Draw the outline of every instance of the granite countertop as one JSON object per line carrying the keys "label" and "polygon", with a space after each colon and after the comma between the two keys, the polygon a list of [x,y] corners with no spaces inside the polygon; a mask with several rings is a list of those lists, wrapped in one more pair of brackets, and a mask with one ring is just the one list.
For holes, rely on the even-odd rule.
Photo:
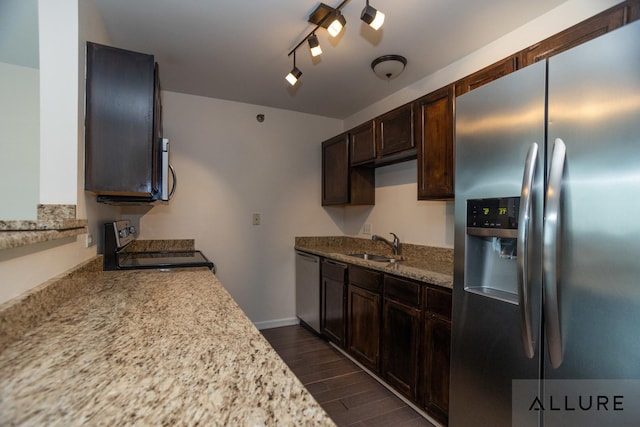
{"label": "granite countertop", "polygon": [[[417,280],[446,288],[453,289],[453,249],[407,244],[402,244],[401,255],[395,256],[391,253],[390,248],[380,242],[374,242],[370,240],[344,236],[336,237],[296,237],[295,244],[295,249],[338,261],[361,266],[403,277]],[[349,254],[365,252],[384,255],[398,260],[392,263],[371,261],[349,256]]]}
{"label": "granite countertop", "polygon": [[[168,271],[147,270],[98,272],[101,261],[100,256],[88,268],[57,280],[23,297],[0,306],[0,425],[129,425],[133,424],[152,425],[335,425],[245,315],[215,276],[206,268],[183,269]],[[12,335],[11,328],[20,328],[30,322],[38,323]],[[69,294],[53,305],[50,301],[61,292]],[[42,320],[34,321],[40,310],[46,313]]]}

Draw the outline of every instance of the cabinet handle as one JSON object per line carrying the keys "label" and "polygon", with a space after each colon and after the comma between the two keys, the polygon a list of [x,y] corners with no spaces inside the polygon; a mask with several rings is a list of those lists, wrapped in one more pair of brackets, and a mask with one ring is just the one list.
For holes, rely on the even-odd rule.
{"label": "cabinet handle", "polygon": [[296,251],[296,254],[314,263],[317,263],[318,261],[318,257],[313,255],[308,254],[303,252]]}
{"label": "cabinet handle", "polygon": [[342,263],[331,260],[326,260],[323,262],[330,264],[338,266],[345,268],[347,268],[347,265]]}

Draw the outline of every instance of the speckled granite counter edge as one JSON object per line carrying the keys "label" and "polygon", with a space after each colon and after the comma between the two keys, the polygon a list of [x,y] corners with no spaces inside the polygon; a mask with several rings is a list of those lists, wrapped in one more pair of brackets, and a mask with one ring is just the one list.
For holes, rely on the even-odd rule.
{"label": "speckled granite counter edge", "polygon": [[88,275],[102,270],[102,256],[97,256],[43,283],[21,295],[0,305],[0,352],[13,342],[19,339],[28,331],[44,320],[63,302],[75,295],[82,286],[86,283]]}
{"label": "speckled granite counter edge", "polygon": [[86,233],[87,231],[87,220],[77,220],[86,225],[80,227],[61,230],[44,230],[22,231],[0,231],[0,250],[14,248],[33,244],[75,236]]}
{"label": "speckled granite counter edge", "polygon": [[47,205],[41,204],[37,206],[37,220],[0,220],[0,250],[5,249],[9,249],[32,244],[79,235],[87,232],[88,221],[85,219],[76,219],[76,205]]}
{"label": "speckled granite counter edge", "polygon": [[163,251],[190,251],[195,250],[195,239],[169,239],[167,240],[135,240],[123,250],[127,252],[140,252]]}
{"label": "speckled granite counter edge", "polygon": [[[453,249],[407,244],[402,245],[401,256],[395,257],[384,243],[347,236],[329,236],[325,237],[295,237],[295,249],[343,262],[361,266],[407,278],[413,279],[451,289],[453,285]],[[399,262],[385,263],[365,260],[349,256],[348,254],[360,252],[374,253],[401,259]]]}

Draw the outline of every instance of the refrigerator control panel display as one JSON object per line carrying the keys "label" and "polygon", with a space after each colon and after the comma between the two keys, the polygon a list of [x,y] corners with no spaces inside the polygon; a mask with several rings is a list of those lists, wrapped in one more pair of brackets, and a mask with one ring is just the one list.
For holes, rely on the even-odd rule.
{"label": "refrigerator control panel display", "polygon": [[508,197],[504,198],[473,199],[467,200],[467,227],[474,228],[506,229],[517,230],[518,226],[519,205],[520,197]]}

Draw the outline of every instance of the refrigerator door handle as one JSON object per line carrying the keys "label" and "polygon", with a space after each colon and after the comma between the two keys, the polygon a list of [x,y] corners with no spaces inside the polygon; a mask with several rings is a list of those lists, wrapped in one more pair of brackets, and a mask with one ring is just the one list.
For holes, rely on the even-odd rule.
{"label": "refrigerator door handle", "polygon": [[531,307],[529,284],[528,241],[529,243],[531,228],[530,224],[532,213],[532,191],[534,178],[536,171],[537,162],[538,144],[534,142],[529,149],[526,158],[522,184],[520,209],[518,221],[517,250],[517,272],[518,294],[518,304],[520,308],[520,322],[523,344],[526,356],[530,359],[534,357],[534,348],[532,334]]}
{"label": "refrigerator door handle", "polygon": [[562,181],[566,154],[566,145],[560,138],[556,138],[554,142],[549,172],[545,206],[543,240],[543,268],[545,328],[548,346],[550,361],[553,368],[557,368],[563,363],[563,353],[558,294],[558,275],[561,229],[560,225]]}

